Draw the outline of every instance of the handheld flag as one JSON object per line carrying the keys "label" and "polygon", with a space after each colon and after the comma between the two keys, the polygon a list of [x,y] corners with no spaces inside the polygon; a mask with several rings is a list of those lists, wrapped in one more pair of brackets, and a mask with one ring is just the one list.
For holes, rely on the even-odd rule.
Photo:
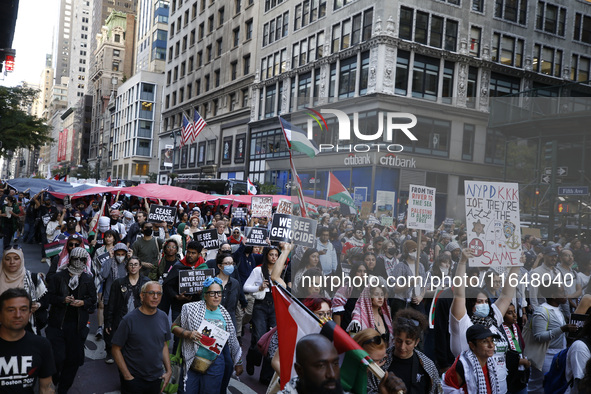
{"label": "handheld flag", "polygon": [[257,194],[257,190],[255,185],[251,182],[249,178],[247,180],[247,189],[248,195],[255,195]]}
{"label": "handheld flag", "polygon": [[311,158],[315,157],[319,152],[319,150],[316,144],[313,140],[308,139],[305,131],[298,127],[293,125],[280,117],[279,116],[280,123],[289,149],[301,152],[307,155]]}
{"label": "handheld flag", "polygon": [[355,213],[357,209],[354,200],[348,191],[344,186],[332,172],[330,172],[329,180],[328,185],[327,199],[335,201],[346,205],[352,208]]}

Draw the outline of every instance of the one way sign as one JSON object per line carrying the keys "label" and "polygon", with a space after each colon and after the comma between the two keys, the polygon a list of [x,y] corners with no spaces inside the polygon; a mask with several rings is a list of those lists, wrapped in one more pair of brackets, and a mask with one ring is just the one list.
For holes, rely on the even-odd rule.
{"label": "one way sign", "polygon": [[[541,183],[548,184],[552,183],[551,182],[551,176],[549,175],[542,175],[541,179]],[[562,179],[555,179],[555,182],[558,183],[562,183]]]}
{"label": "one way sign", "polygon": [[[568,175],[568,167],[564,166],[560,167],[557,167],[556,174],[558,176],[564,177]],[[548,175],[548,176],[552,174],[552,168],[550,167],[546,167],[544,170],[544,175]]]}

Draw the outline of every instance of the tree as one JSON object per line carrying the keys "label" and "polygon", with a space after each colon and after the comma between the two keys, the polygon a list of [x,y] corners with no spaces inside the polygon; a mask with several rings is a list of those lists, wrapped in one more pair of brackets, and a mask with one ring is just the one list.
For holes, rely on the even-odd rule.
{"label": "tree", "polygon": [[254,181],[255,185],[259,187],[260,194],[263,194],[268,195],[266,194],[272,195],[276,194],[279,190],[279,189],[276,185],[265,183],[262,184],[258,181]]}
{"label": "tree", "polygon": [[5,156],[19,148],[39,148],[45,144],[54,142],[50,135],[50,127],[45,124],[43,120],[29,114],[23,109],[30,107],[37,96],[38,90],[22,86],[12,87],[6,87],[0,86],[0,140],[2,144],[0,151],[0,156]]}

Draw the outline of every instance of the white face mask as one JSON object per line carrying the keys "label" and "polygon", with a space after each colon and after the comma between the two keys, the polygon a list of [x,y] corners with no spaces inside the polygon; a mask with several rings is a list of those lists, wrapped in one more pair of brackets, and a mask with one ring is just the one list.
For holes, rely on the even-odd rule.
{"label": "white face mask", "polygon": [[75,217],[75,219],[78,223],[79,221],[80,223],[81,217]]}
{"label": "white face mask", "polygon": [[447,275],[449,272],[449,267],[445,267],[447,268],[440,267],[441,272],[445,275]]}
{"label": "white face mask", "polygon": [[115,258],[120,265],[125,259],[125,256],[115,256]]}

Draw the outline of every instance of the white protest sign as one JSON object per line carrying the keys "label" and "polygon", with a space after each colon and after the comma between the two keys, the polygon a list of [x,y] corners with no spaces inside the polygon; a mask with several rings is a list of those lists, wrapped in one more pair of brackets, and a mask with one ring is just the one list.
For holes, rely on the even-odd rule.
{"label": "white protest sign", "polygon": [[253,196],[251,200],[251,217],[272,217],[272,210],[273,198],[269,197]]}
{"label": "white protest sign", "polygon": [[230,335],[230,333],[222,328],[207,320],[203,319],[199,328],[198,332],[202,334],[200,345],[206,349],[220,355]]}
{"label": "white protest sign", "polygon": [[436,189],[428,187],[415,185],[409,185],[409,194],[407,226],[409,228],[427,231],[434,231],[435,209],[435,199]]}
{"label": "white protest sign", "polygon": [[486,182],[478,181],[465,181],[465,195],[466,227],[469,247],[473,250],[474,257],[470,260],[470,266],[487,267],[500,267],[521,266],[520,259],[522,250],[521,239],[519,204],[519,188],[517,183]]}
{"label": "white protest sign", "polygon": [[276,211],[276,213],[290,215],[292,214],[292,209],[293,205],[291,201],[284,199],[280,199]]}

